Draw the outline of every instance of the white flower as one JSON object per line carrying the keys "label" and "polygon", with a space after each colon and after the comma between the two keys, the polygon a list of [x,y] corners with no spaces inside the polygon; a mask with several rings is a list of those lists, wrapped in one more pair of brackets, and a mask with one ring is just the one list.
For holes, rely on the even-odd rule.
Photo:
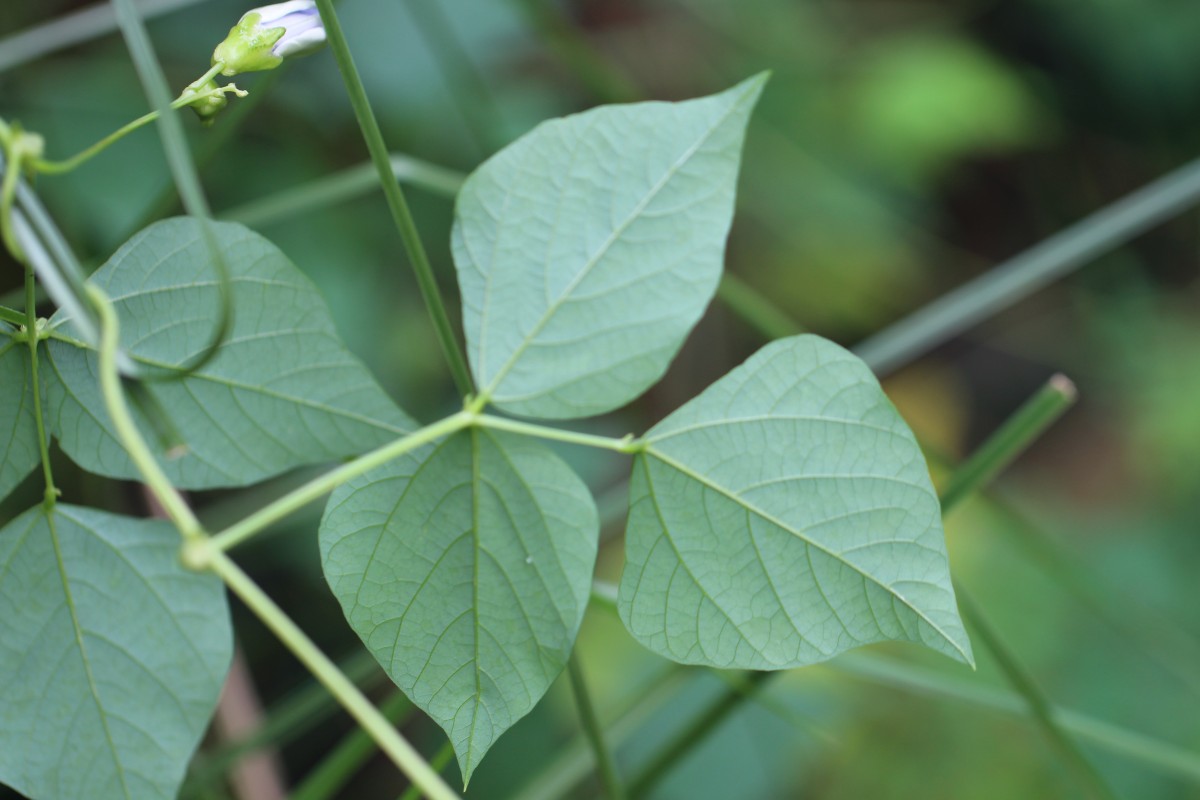
{"label": "white flower", "polygon": [[290,0],[285,2],[254,9],[245,14],[223,42],[214,50],[213,65],[222,65],[222,75],[231,76],[241,73],[275,68],[286,58],[308,54],[324,45],[326,36],[319,12],[313,0]]}

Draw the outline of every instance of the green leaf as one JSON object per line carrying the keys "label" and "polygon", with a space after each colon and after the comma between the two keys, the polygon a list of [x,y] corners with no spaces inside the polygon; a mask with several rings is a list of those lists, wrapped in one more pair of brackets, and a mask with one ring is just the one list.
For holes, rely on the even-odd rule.
{"label": "green leaf", "polygon": [[566,663],[588,600],[598,542],[598,515],[588,489],[563,461],[540,444],[523,437],[475,429],[451,436],[423,455],[398,460],[334,492],[320,530],[324,572],[352,627],[398,686],[446,730],[467,780],[495,739],[533,708]]}
{"label": "green leaf", "polygon": [[4,498],[39,464],[40,456],[33,406],[33,395],[28,346],[11,338],[12,328],[0,322],[0,339],[0,405],[0,499]]}
{"label": "green leaf", "polygon": [[36,507],[0,529],[0,750],[0,781],[37,800],[167,800],[176,796],[186,768],[215,707],[232,652],[231,624],[222,585],[213,575],[188,572],[178,563],[179,538],[167,522],[131,519],[84,508],[60,505],[51,513]]}
{"label": "green leaf", "polygon": [[[249,484],[294,467],[356,455],[394,439],[415,428],[338,338],[326,304],[310,281],[270,242],[238,224],[214,223],[213,228],[232,275],[233,325],[217,357],[190,377],[144,384],[150,401],[142,405],[160,418],[139,417],[148,441],[158,444],[165,471],[177,486],[195,489]],[[122,344],[137,362],[158,367],[180,367],[206,347],[219,310],[219,294],[198,221],[182,218],[157,223],[137,235],[90,279],[112,297],[122,322]],[[66,452],[85,469],[112,477],[135,478],[137,474],[115,436],[98,389],[96,354],[72,343],[49,340],[50,367],[47,371],[49,424]]]}
{"label": "green leaf", "polygon": [[781,669],[820,662],[855,646],[886,640],[912,641],[971,664],[971,648],[958,614],[951,582],[938,501],[915,438],[860,359],[829,341],[806,335],[773,342],[647,433],[648,448],[635,459],[627,535],[627,557],[619,595],[620,614],[632,635],[653,651],[679,662],[748,669]]}
{"label": "green leaf", "polygon": [[512,413],[545,418],[570,418],[600,414],[625,404],[657,382],[716,291],[734,206],[736,183],[746,122],[766,80],[765,73],[713,97],[678,103],[657,102],[604,107],[543,124],[489,160],[470,177],[459,194],[452,244],[463,298],[463,317],[471,366],[482,396]]}

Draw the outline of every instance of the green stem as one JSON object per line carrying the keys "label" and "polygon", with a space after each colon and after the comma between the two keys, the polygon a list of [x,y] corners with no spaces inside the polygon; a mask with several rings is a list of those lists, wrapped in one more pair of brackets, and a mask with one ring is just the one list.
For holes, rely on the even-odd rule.
{"label": "green stem", "polygon": [[[58,161],[38,159],[33,162],[33,167],[37,172],[50,175],[58,175],[72,171],[127,135],[158,119],[161,115],[160,111],[154,110],[132,121],[70,158]],[[197,96],[186,91],[170,104],[170,108],[176,110],[188,105],[196,100]],[[190,86],[189,89],[197,88],[220,72],[223,64],[217,64],[207,73]]]}
{"label": "green stem", "polygon": [[[627,745],[637,732],[643,730],[651,718],[661,713],[671,713],[664,709],[672,699],[677,699],[682,685],[697,674],[672,664],[658,671],[630,693],[630,700],[622,701],[620,708],[607,715],[611,719],[606,728],[606,735],[611,747],[618,749]],[[513,795],[518,800],[555,800],[578,796],[571,790],[590,775],[595,765],[593,754],[587,743],[576,738]]]}
{"label": "green stem", "polygon": [[316,0],[331,49],[336,60],[394,220],[414,270],[421,293],[433,321],[438,338],[459,392],[465,397],[472,392],[472,382],[465,358],[459,346],[439,291],[433,271],[402,189],[394,177],[389,153],[331,0]]}
{"label": "green stem", "polygon": [[[1077,395],[1074,384],[1063,375],[1054,375],[1042,389],[1023,405],[955,472],[941,496],[943,515],[990,481],[1036,440],[1075,402]],[[980,640],[1015,691],[1023,697],[1035,722],[1093,796],[1107,800],[1115,796],[1095,767],[1055,719],[1048,700],[966,590],[956,583],[955,589],[961,612],[976,630]]]}
{"label": "green stem", "polygon": [[804,329],[761,293],[734,274],[726,271],[723,275],[719,285],[717,295],[729,310],[769,340],[774,340],[802,333]]}
{"label": "green stem", "polygon": [[314,502],[343,484],[406,453],[470,426],[477,417],[475,413],[464,411],[446,418],[353,460],[309,482],[267,505],[213,537],[206,545],[211,550],[226,551],[273,524],[285,518],[309,503]]}
{"label": "green stem", "polygon": [[0,183],[0,236],[7,250],[19,261],[25,262],[25,254],[17,239],[13,226],[12,213],[23,161],[13,138],[13,133],[9,127],[0,120],[0,142],[5,158],[3,179]]}
{"label": "green stem", "polygon": [[941,495],[943,514],[947,513],[967,497],[988,483],[1038,438],[1075,403],[1077,392],[1074,384],[1062,374],[1056,374],[1032,397],[1028,400],[961,466],[955,470]]}
{"label": "green stem", "polygon": [[[1028,700],[1018,693],[983,687],[931,670],[904,663],[890,657],[861,651],[845,654],[818,667],[879,684],[1013,714],[1028,717]],[[1049,714],[1061,728],[1111,753],[1122,756],[1159,771],[1200,785],[1200,756],[1190,751],[1072,710],[1050,705]],[[597,580],[593,585],[592,603],[616,615],[616,586]],[[574,781],[582,779],[581,768],[577,766]]]}
{"label": "green stem", "polygon": [[[450,763],[454,756],[454,750],[452,744],[447,741],[439,749],[430,762],[431,767],[440,773]],[[399,800],[420,800],[422,795],[420,789],[415,785],[410,785],[400,797]]]}
{"label": "green stem", "polygon": [[[168,164],[186,213],[199,219],[202,238],[217,278],[220,311],[209,342],[186,364],[161,374],[139,374],[144,379],[179,379],[195,373],[215,357],[230,331],[233,311],[232,282],[227,261],[211,224],[211,211],[186,139],[178,114],[174,113],[168,85],[160,63],[155,53],[139,11],[132,0],[112,0],[117,19],[143,88],[153,110],[159,111],[158,128]],[[210,70],[210,74],[222,64],[218,63]]]}
{"label": "green stem", "polygon": [[163,471],[136,425],[126,400],[117,363],[119,340],[119,320],[111,301],[100,288],[89,284],[87,291],[99,316],[101,328],[98,356],[100,389],[109,415],[118,438],[141,476],[142,480],[187,542],[203,544],[206,538],[202,525]]}
{"label": "green stem", "polygon": [[1151,228],[1200,203],[1200,160],[1196,160],[1141,188],[947,294],[865,340],[853,349],[879,374],[891,372],[974,325],[1011,306],[1045,286],[1122,245]]}
{"label": "green stem", "polygon": [[[180,792],[180,800],[187,800],[222,781],[226,773],[244,757],[266,747],[283,748],[330,718],[340,706],[323,685],[314,681],[291,694],[270,709],[264,723],[246,737],[223,745],[211,752],[198,754],[194,760],[187,779]],[[372,655],[365,651],[361,651],[337,664],[338,668],[350,680],[365,690],[386,682],[387,678]]]}
{"label": "green stem", "polygon": [[609,450],[629,454],[640,452],[645,449],[645,444],[631,435],[621,438],[616,438],[580,433],[483,414],[474,419],[473,424],[481,427],[509,432],[543,439]]}
{"label": "green stem", "polygon": [[[933,697],[952,700],[976,707],[1027,717],[1028,707],[1026,700],[1015,693],[980,686],[934,671],[865,652],[844,655],[822,667],[842,674],[859,678],[873,683]],[[1164,774],[1200,785],[1200,757],[1196,753],[1069,709],[1051,706],[1050,713],[1062,728],[1114,755],[1122,756]]]}
{"label": "green stem", "polygon": [[26,315],[25,329],[30,355],[30,368],[33,391],[33,407],[44,481],[43,506],[47,512],[52,511],[57,500],[58,492],[54,483],[49,453],[49,440],[47,435],[42,404],[42,395],[39,374],[39,349],[38,322],[36,307],[36,280],[33,268],[27,261],[25,269]]}
{"label": "green stem", "polygon": [[[361,769],[377,750],[376,743],[364,729],[356,728],[343,739],[305,778],[302,783],[290,792],[290,800],[325,800],[336,797],[350,779]],[[379,707],[379,712],[392,724],[397,723],[413,709],[412,703],[400,691],[394,691]]]}
{"label": "green stem", "polygon": [[241,600],[330,691],[395,764],[432,800],[458,800],[458,796],[367,698],[284,612],[265,593],[261,588],[221,551],[213,549],[209,555],[209,565]]}
{"label": "green stem", "polygon": [[1115,800],[1116,796],[1092,763],[1055,717],[1054,711],[1046,696],[988,620],[974,600],[961,587],[956,585],[958,604],[965,618],[974,628],[979,639],[990,653],[1006,679],[1017,693],[1023,698],[1034,721],[1052,745],[1066,761],[1092,796],[1101,800]]}
{"label": "green stem", "polygon": [[577,652],[573,651],[568,660],[567,669],[581,725],[595,757],[598,774],[606,796],[611,800],[624,800],[625,794],[610,750],[606,742],[603,728],[596,714]]}
{"label": "green stem", "polygon": [[[27,321],[26,314],[6,307],[0,306],[0,320],[15,325],[22,326],[26,325]],[[35,290],[35,304],[36,302],[36,288]]]}
{"label": "green stem", "polygon": [[630,798],[638,798],[647,795],[697,745],[723,724],[733,712],[739,709],[745,700],[763,687],[776,673],[768,672],[747,672],[744,677],[751,690],[750,694],[743,688],[726,686],[709,707],[694,717],[674,738],[661,748],[630,782],[629,789]]}
{"label": "green stem", "polygon": [[[298,187],[285,190],[225,211],[219,216],[253,227],[261,227],[308,212],[366,195],[380,188],[379,176],[372,162],[366,162],[309,182]],[[389,157],[393,179],[424,189],[436,195],[453,199],[467,176],[461,173],[393,152]]]}

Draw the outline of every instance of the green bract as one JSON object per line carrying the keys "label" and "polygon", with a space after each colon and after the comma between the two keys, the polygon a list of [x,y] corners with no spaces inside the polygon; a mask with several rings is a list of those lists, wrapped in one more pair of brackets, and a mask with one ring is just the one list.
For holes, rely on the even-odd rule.
{"label": "green bract", "polygon": [[325,43],[325,32],[318,10],[312,0],[291,0],[266,6],[247,12],[231,30],[227,38],[215,48],[211,63],[222,66],[221,75],[232,76],[242,73],[273,69],[281,64],[285,58],[304,55],[320,48]]}

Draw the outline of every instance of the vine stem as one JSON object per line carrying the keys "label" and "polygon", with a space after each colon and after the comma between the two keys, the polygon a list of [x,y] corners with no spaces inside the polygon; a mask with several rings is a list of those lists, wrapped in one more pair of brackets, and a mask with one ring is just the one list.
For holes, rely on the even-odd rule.
{"label": "vine stem", "polygon": [[[162,113],[156,109],[128,123],[70,158],[57,161],[37,159],[32,162],[33,168],[38,172],[51,175],[59,175],[72,171],[127,135],[158,119]],[[207,73],[192,84],[168,106],[173,110],[177,110],[192,103],[201,95],[190,93],[218,74],[225,67],[223,63],[218,62]],[[222,88],[218,92],[224,93],[227,89]]]}
{"label": "vine stem", "polygon": [[[314,479],[267,505],[214,536],[204,544],[206,548],[227,551],[351,480],[406,454],[444,437],[472,427],[481,427],[507,431],[540,438],[628,453],[639,452],[645,445],[630,436],[620,439],[573,432],[481,414],[474,409],[465,409],[355,459]],[[197,551],[196,556],[202,561],[204,554]]]}
{"label": "vine stem", "polygon": [[185,538],[183,559],[190,567],[202,566],[215,572],[230,588],[341,703],[399,768],[433,800],[458,800],[458,796],[350,680],[257,584],[221,551],[213,547],[190,508],[163,472],[137,429],[124,398],[116,360],[119,342],[119,321],[111,301],[100,289],[89,285],[88,290],[101,321],[101,345],[99,353],[100,386],[106,407],[122,444],[141,473],[144,483]]}
{"label": "vine stem", "polygon": [[53,509],[57,501],[58,491],[55,486],[50,460],[48,440],[42,403],[39,373],[39,328],[36,310],[36,277],[31,263],[25,262],[26,321],[25,327],[30,356],[30,371],[33,388],[33,406],[45,487],[44,492],[43,505],[47,512]]}
{"label": "vine stem", "polygon": [[1062,374],[1056,374],[1034,395],[1030,398],[992,434],[968,461],[955,470],[940,497],[944,514],[989,482],[1068,410],[1077,398],[1077,390],[1072,381]]}
{"label": "vine stem", "polygon": [[288,648],[329,691],[335,695],[346,709],[371,736],[394,763],[432,800],[458,800],[458,796],[387,719],[267,594],[223,552],[210,548],[209,565],[242,601]]}
{"label": "vine stem", "polygon": [[[1042,435],[1078,398],[1073,382],[1057,373],[1032,397],[1023,404],[953,475],[940,497],[944,515],[985,485]],[[1016,692],[1022,696],[1032,717],[1047,739],[1057,750],[1093,797],[1110,800],[1116,796],[1099,772],[1055,717],[1048,698],[987,618],[981,607],[963,587],[956,582],[955,589],[960,609],[965,619],[969,621],[1004,676]]]}
{"label": "vine stem", "polygon": [[568,660],[567,669],[581,724],[594,755],[599,776],[606,795],[611,800],[624,800],[626,796],[610,750],[606,742],[603,728],[596,713],[576,649],[574,649]]}
{"label": "vine stem", "polygon": [[375,165],[388,205],[413,267],[422,296],[433,321],[438,338],[459,392],[465,397],[472,393],[472,382],[465,358],[460,348],[441,297],[431,265],[400,184],[395,179],[389,153],[331,0],[316,0],[330,46],[342,76],[372,160]]}
{"label": "vine stem", "polygon": [[106,294],[96,286],[88,285],[86,289],[100,319],[99,380],[103,400],[119,440],[142,477],[143,482],[162,507],[164,512],[187,542],[203,542],[206,537],[201,524],[187,503],[166,476],[137,427],[126,401],[117,364],[117,356],[119,349],[119,322],[114,306]]}
{"label": "vine stem", "polygon": [[641,452],[646,446],[644,442],[630,435],[620,438],[615,438],[581,433],[489,415],[481,414],[473,421],[476,426],[497,430],[510,432],[533,437],[630,454]]}
{"label": "vine stem", "polygon": [[[453,745],[449,742],[445,742],[430,761],[430,766],[440,773],[450,763],[454,755]],[[400,797],[399,800],[420,800],[421,794],[419,787],[415,785],[410,785]]]}
{"label": "vine stem", "polygon": [[206,543],[206,549],[217,552],[226,551],[347,482],[431,442],[469,427],[477,416],[474,412],[463,411],[414,432],[343,465],[299,487],[216,535]]}
{"label": "vine stem", "polygon": [[[288,795],[288,800],[329,800],[338,796],[353,777],[376,753],[377,744],[368,732],[361,728],[354,728],[322,759]],[[394,725],[400,725],[415,707],[402,691],[396,690],[377,707],[382,715]],[[430,767],[440,772],[431,761]]]}

